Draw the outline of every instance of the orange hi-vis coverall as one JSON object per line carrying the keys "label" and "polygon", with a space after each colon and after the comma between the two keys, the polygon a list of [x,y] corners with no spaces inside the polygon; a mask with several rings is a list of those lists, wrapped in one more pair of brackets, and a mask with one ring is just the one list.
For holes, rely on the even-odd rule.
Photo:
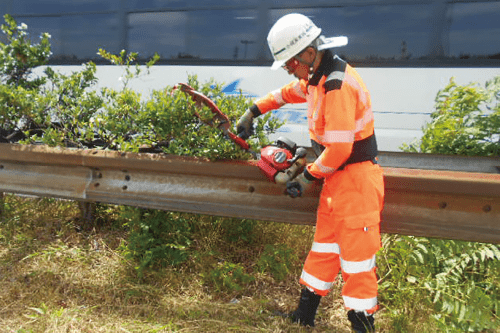
{"label": "orange hi-vis coverall", "polygon": [[310,80],[296,80],[256,101],[252,107],[254,112],[263,113],[279,108],[288,103],[308,103],[308,118],[310,137],[318,158],[305,169],[307,173],[324,181],[317,213],[316,230],[312,247],[305,262],[300,282],[320,295],[324,296],[328,294],[340,269],[344,280],[342,295],[346,308],[373,313],[378,309],[377,296],[377,282],[375,256],[381,245],[379,224],[384,198],[384,186],[382,170],[376,162],[377,148],[374,132],[374,120],[369,93],[359,75],[352,67],[329,51],[325,51],[319,67]]}

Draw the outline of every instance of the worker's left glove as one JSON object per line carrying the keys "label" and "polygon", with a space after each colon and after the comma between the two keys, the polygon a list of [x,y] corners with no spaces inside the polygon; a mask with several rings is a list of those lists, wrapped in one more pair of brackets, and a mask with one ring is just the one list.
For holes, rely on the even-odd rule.
{"label": "worker's left glove", "polygon": [[295,178],[291,180],[286,183],[286,192],[290,197],[295,198],[302,196],[312,186],[315,181],[319,181],[319,179],[313,176],[304,168],[304,172],[299,175]]}
{"label": "worker's left glove", "polygon": [[244,114],[241,116],[236,125],[237,134],[244,140],[248,139],[254,132],[253,127],[253,119],[261,115],[260,111],[255,104],[254,106],[246,110]]}

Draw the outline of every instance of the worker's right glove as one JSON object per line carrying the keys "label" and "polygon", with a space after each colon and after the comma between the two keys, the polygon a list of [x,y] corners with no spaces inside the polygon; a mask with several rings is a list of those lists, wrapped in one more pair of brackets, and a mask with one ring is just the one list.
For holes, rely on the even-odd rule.
{"label": "worker's right glove", "polygon": [[310,187],[312,187],[313,183],[320,180],[313,176],[308,172],[306,167],[303,172],[295,178],[291,180],[286,183],[286,192],[290,197],[295,198],[302,196],[306,192],[307,192]]}
{"label": "worker's right glove", "polygon": [[249,138],[254,132],[253,125],[253,119],[261,115],[260,111],[255,105],[250,108],[246,110],[244,114],[241,116],[236,125],[236,128],[238,136],[245,140]]}

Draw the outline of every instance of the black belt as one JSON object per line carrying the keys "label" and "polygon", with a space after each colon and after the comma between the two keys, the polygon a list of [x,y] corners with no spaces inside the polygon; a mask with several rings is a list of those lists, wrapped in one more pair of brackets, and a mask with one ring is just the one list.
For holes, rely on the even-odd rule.
{"label": "black belt", "polygon": [[345,169],[345,167],[352,164],[361,163],[366,161],[370,161],[374,164],[378,164],[378,162],[376,158],[372,158],[364,161],[359,161],[351,163],[345,163],[338,168],[337,167],[337,171],[341,171]]}

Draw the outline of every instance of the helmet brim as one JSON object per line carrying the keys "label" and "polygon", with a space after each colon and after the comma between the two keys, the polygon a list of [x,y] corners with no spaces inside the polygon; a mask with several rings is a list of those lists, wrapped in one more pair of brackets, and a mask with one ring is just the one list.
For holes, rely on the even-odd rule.
{"label": "helmet brim", "polygon": [[274,61],[271,67],[271,70],[278,70],[279,68],[283,67],[286,62],[287,61]]}
{"label": "helmet brim", "polygon": [[344,36],[336,36],[338,37],[323,38],[324,43],[317,48],[320,50],[322,50],[331,48],[342,47],[348,44],[348,37]]}

